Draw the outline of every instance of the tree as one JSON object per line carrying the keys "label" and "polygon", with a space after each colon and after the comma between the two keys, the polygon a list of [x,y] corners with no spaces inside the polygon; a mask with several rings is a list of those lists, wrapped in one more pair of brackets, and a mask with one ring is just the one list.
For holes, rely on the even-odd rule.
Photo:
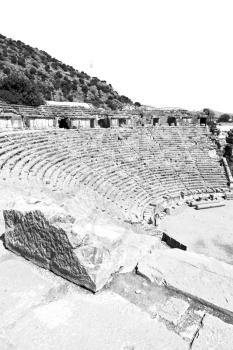
{"label": "tree", "polygon": [[116,101],[118,100],[108,98],[108,100],[106,102],[107,105],[110,109],[115,110],[119,108],[120,106],[119,101]]}
{"label": "tree", "polygon": [[23,66],[21,67],[26,67],[26,65],[25,58],[23,57],[19,57],[18,60],[18,65]]}
{"label": "tree", "polygon": [[225,114],[227,113],[223,114],[218,118],[218,122],[229,122],[230,118],[231,119],[229,114]]}
{"label": "tree", "polygon": [[38,68],[39,66],[37,62],[35,61],[33,61],[32,64],[34,67]]}
{"label": "tree", "polygon": [[129,104],[133,102],[127,97],[123,95],[121,95],[119,101],[120,99],[120,103],[121,102],[124,104]]}
{"label": "tree", "polygon": [[8,55],[7,47],[4,47],[2,53],[4,57],[7,57]]}
{"label": "tree", "polygon": [[0,97],[7,102],[11,103],[31,105],[32,106],[37,106],[44,103],[44,100],[38,86],[35,82],[30,81],[29,79],[24,76],[20,75],[16,73],[12,73],[12,74],[5,78],[0,81]]}
{"label": "tree", "polygon": [[11,58],[11,60],[12,64],[16,64],[17,62],[17,58],[14,54]]}
{"label": "tree", "polygon": [[29,73],[30,71],[31,76],[32,75],[36,74],[37,71],[35,67],[31,67]]}
{"label": "tree", "polygon": [[46,66],[45,64],[45,70],[48,72],[50,72],[50,67],[48,63]]}
{"label": "tree", "polygon": [[3,73],[7,75],[9,75],[11,71],[9,67],[5,67],[3,70]]}
{"label": "tree", "polygon": [[61,72],[59,71],[57,71],[54,75],[55,80],[56,79],[60,79],[64,77],[63,76]]}

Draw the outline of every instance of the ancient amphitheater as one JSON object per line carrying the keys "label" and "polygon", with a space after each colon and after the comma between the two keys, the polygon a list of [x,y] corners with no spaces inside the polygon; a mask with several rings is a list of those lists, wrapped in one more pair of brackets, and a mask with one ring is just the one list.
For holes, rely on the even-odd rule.
{"label": "ancient amphitheater", "polygon": [[[226,259],[212,252],[207,243],[205,251],[195,250],[189,241],[173,232],[174,222],[179,223],[188,233],[193,213],[197,213],[193,225],[198,227],[200,219],[204,220],[205,210],[195,210],[208,208],[211,215],[208,223],[212,231],[219,225],[222,217],[229,216],[232,209],[232,178],[226,161],[219,156],[217,146],[212,140],[208,127],[200,124],[200,120],[187,114],[182,118],[174,118],[174,126],[160,121],[167,116],[160,113],[144,119],[141,115],[131,111],[112,114],[106,124],[106,113],[81,107],[43,106],[36,108],[10,105],[0,102],[0,199],[1,207],[0,294],[2,302],[0,308],[0,349],[65,349],[97,350],[188,349],[232,349],[233,321],[233,270],[229,237],[228,255]],[[168,221],[175,217],[168,230],[163,229]],[[218,231],[215,239],[221,240],[224,233]],[[182,215],[189,219],[184,226]]]}

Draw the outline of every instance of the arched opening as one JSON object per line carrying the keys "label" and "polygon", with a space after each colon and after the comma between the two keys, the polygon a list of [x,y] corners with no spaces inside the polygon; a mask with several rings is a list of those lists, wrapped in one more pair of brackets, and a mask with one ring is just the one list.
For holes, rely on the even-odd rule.
{"label": "arched opening", "polygon": [[71,122],[69,118],[61,118],[58,122],[59,128],[70,129],[71,127]]}
{"label": "arched opening", "polygon": [[155,126],[159,124],[159,118],[157,117],[155,118],[153,118],[153,126]]}
{"label": "arched opening", "polygon": [[119,127],[122,126],[126,125],[126,119],[124,118],[119,118]]}
{"label": "arched opening", "polygon": [[98,125],[102,128],[109,128],[110,126],[110,120],[108,116],[105,116],[107,117],[98,120]]}
{"label": "arched opening", "polygon": [[95,127],[94,120],[95,119],[90,119],[90,128],[94,128]]}
{"label": "arched opening", "polygon": [[170,126],[176,126],[177,124],[177,122],[176,117],[170,116],[169,116],[167,120],[167,122],[169,125]]}
{"label": "arched opening", "polygon": [[205,126],[207,125],[207,118],[205,117],[201,117],[200,120],[200,125]]}

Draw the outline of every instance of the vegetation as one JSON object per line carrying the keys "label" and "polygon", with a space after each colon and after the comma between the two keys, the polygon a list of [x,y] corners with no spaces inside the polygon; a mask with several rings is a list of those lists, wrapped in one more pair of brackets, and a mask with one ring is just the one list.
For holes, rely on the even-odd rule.
{"label": "vegetation", "polygon": [[222,114],[218,119],[218,122],[229,122],[231,118],[230,115],[225,113],[226,114]]}
{"label": "vegetation", "polygon": [[12,73],[12,74],[4,78],[0,82],[0,98],[7,102],[17,104],[24,104],[33,106],[37,106],[44,103],[44,99],[37,83],[31,81],[27,78],[16,73]]}
{"label": "vegetation", "polygon": [[[68,101],[74,101],[92,103],[94,106],[112,109],[121,109],[126,106],[133,105],[132,101],[127,97],[119,94],[112,88],[111,84],[107,84],[106,81],[98,79],[97,77],[91,77],[84,72],[76,70],[72,67],[61,62],[47,53],[38,49],[25,44],[19,40],[15,41],[0,34],[0,98],[9,101],[14,101],[14,103],[24,103],[36,105],[43,100]],[[140,106],[140,102],[135,102],[134,107]]]}

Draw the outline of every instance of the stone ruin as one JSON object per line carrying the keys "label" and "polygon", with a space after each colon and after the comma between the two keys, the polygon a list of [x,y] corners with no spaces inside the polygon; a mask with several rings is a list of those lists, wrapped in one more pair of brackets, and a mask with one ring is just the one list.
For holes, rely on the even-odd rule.
{"label": "stone ruin", "polygon": [[74,103],[56,102],[48,101],[47,104],[36,107],[22,105],[10,104],[0,100],[0,129],[34,129],[38,130],[42,129],[61,128],[67,129],[92,128],[135,127],[166,125],[174,126],[175,125],[182,125],[199,124],[203,126],[207,126],[207,116],[202,112],[192,112],[180,109],[152,109],[148,110],[145,108],[127,109],[120,111],[112,111],[95,108],[91,105],[82,103]]}
{"label": "stone ruin", "polygon": [[[200,208],[203,202],[209,205],[219,205],[229,191],[227,174],[215,151],[215,146],[211,141],[208,129],[195,125],[172,127],[168,126],[139,128],[128,127],[122,128],[71,130],[67,131],[62,129],[31,131],[1,131],[0,136],[1,150],[0,159],[0,177],[4,182],[15,178],[22,183],[45,187],[56,193],[62,193],[66,196],[77,193],[81,186],[88,193],[97,194],[104,202],[101,209],[111,217],[116,213],[116,218],[122,222],[126,221],[132,224],[139,224],[152,230],[172,208],[195,200]],[[6,225],[5,244],[9,249],[62,276],[93,291],[101,289],[111,278],[112,274],[120,269],[120,265],[114,260],[115,246],[95,241],[82,246],[78,234],[72,226],[76,219],[65,214],[50,217],[35,207],[35,211],[3,210]],[[114,251],[114,255],[106,253]],[[156,235],[162,239],[161,234]]]}
{"label": "stone ruin", "polygon": [[[176,344],[177,349],[198,349],[202,346],[220,345],[229,350],[227,340],[232,333],[233,301],[232,266],[217,259],[190,252],[188,247],[173,238],[171,233],[160,230],[160,222],[167,215],[185,205],[197,208],[225,206],[225,199],[232,199],[231,187],[232,179],[226,160],[218,156],[208,128],[201,126],[193,121],[181,123],[182,118],[177,116],[176,125],[163,124],[162,119],[166,120],[167,116],[152,114],[147,116],[131,118],[121,115],[122,122],[112,116],[110,127],[101,127],[97,117],[88,118],[92,112],[82,111],[83,128],[79,128],[76,109],[74,118],[63,109],[46,107],[30,108],[19,106],[4,106],[4,114],[8,107],[8,119],[0,118],[0,205],[3,215],[0,221],[2,225],[2,240],[7,249],[43,268],[77,285],[94,292],[97,304],[114,312],[114,317],[119,317],[120,307],[128,316],[129,321],[137,312],[119,296],[116,309],[111,309],[111,291],[115,289],[121,295],[126,295],[130,286],[126,280],[132,278],[134,283],[138,283],[139,287],[129,295],[136,304],[141,300],[140,308],[147,310],[140,313],[138,329],[143,329],[143,338],[150,344],[148,329],[143,326],[148,321],[145,315],[150,315],[150,326],[160,347],[171,350],[171,344]],[[100,316],[88,295],[78,295],[81,300],[77,305],[77,289],[70,302],[69,292],[64,298],[63,312],[59,315],[59,307],[52,316],[46,311],[45,300],[52,300],[53,308],[67,283],[58,287],[51,277],[51,289],[42,299],[41,306],[36,299],[34,314],[55,329],[66,313],[67,302],[73,311],[91,303],[87,328],[97,313],[99,322]],[[20,286],[25,275],[33,276],[36,290],[24,290],[31,311],[33,295],[41,289],[37,284],[38,273],[24,267],[22,259],[12,263],[20,269]],[[76,327],[77,317],[65,323],[69,336],[61,340],[65,324],[56,336],[67,349],[70,345],[67,341],[80,333],[72,325]],[[57,126],[64,116],[72,120],[71,129]],[[16,323],[9,312],[4,319],[7,331],[12,329],[8,326]],[[218,338],[220,332],[224,335],[216,340],[207,338],[216,331]],[[97,291],[110,289],[110,299]],[[17,304],[16,310],[26,309],[24,301]],[[122,349],[133,349],[133,345],[125,344]],[[1,268],[9,260],[3,256]],[[35,340],[34,336],[28,327],[29,338]],[[19,124],[12,128],[12,119]],[[31,315],[30,324],[34,327],[34,319]],[[39,333],[43,337],[44,328]],[[21,313],[18,318],[24,321]],[[38,349],[33,342],[32,348]],[[18,118],[19,110],[22,118]]]}

